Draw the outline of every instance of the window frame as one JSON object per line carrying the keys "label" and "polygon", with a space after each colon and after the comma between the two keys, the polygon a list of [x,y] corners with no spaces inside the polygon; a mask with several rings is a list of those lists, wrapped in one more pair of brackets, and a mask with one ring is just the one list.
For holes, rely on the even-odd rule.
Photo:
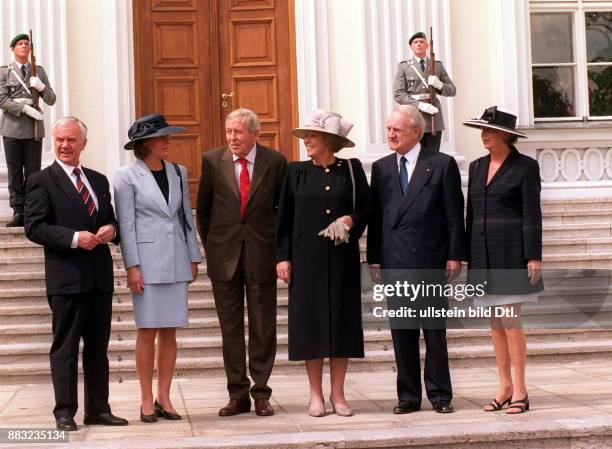
{"label": "window frame", "polygon": [[[529,110],[534,124],[552,122],[584,122],[607,121],[612,120],[612,116],[591,116],[588,92],[588,68],[592,66],[611,66],[612,62],[598,63],[588,63],[587,58],[586,23],[585,14],[592,12],[612,12],[612,1],[596,2],[585,0],[575,0],[571,2],[556,2],[544,0],[531,0],[529,4],[529,8],[527,16],[528,22],[528,59],[529,81]],[[533,64],[532,59],[531,41],[533,37],[531,31],[531,14],[542,14],[567,13],[571,15],[575,63],[554,64],[560,67],[567,66],[574,66],[574,76],[575,84],[574,88],[576,115],[572,117],[536,117],[534,109],[533,74],[533,67],[541,67],[552,66],[553,64]]]}

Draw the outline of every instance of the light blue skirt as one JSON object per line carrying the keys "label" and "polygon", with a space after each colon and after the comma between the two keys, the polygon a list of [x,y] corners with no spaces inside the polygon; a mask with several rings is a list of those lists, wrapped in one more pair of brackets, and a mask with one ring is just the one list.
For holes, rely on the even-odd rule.
{"label": "light blue skirt", "polygon": [[132,298],[135,322],[138,328],[153,328],[186,327],[188,324],[188,282],[177,282],[179,283],[157,284],[145,284],[142,294],[132,294]]}

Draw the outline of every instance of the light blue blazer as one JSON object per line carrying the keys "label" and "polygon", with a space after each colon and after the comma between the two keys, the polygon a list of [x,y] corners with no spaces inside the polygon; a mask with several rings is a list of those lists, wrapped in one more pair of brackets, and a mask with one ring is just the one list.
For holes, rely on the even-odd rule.
{"label": "light blue blazer", "polygon": [[[142,160],[137,160],[131,164],[120,168],[114,176],[114,190],[115,208],[120,228],[122,254],[126,269],[138,265],[145,284],[185,282],[192,280],[191,262],[202,262],[202,256],[196,238],[196,230],[192,215],[185,167],[179,165],[183,182],[183,197],[181,198],[180,180],[172,164],[164,161],[169,187],[169,199],[167,203],[150,170]],[[178,219],[182,199],[187,220],[191,227],[186,236]]]}

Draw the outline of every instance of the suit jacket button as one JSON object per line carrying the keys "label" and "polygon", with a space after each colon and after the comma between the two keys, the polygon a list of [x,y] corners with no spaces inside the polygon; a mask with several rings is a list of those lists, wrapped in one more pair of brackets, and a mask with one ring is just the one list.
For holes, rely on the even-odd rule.
{"label": "suit jacket button", "polygon": [[329,173],[330,171],[329,167],[328,169],[327,167],[325,170],[326,173]]}
{"label": "suit jacket button", "polygon": [[331,214],[331,210],[330,209],[326,209],[325,213],[328,215]]}
{"label": "suit jacket button", "polygon": [[417,249],[416,251],[416,248],[412,248],[412,252],[415,253],[416,253]]}
{"label": "suit jacket button", "polygon": [[326,186],[325,187],[325,191],[330,191],[331,189],[332,188],[328,185]]}

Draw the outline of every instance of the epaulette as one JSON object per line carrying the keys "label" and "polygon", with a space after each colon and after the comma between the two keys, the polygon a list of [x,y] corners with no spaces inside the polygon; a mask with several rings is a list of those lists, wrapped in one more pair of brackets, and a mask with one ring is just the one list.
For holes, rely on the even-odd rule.
{"label": "epaulette", "polygon": [[0,68],[8,68],[8,65],[0,65]]}
{"label": "epaulette", "polygon": [[409,61],[405,60],[403,60],[399,62],[399,64],[403,63],[407,63]]}

